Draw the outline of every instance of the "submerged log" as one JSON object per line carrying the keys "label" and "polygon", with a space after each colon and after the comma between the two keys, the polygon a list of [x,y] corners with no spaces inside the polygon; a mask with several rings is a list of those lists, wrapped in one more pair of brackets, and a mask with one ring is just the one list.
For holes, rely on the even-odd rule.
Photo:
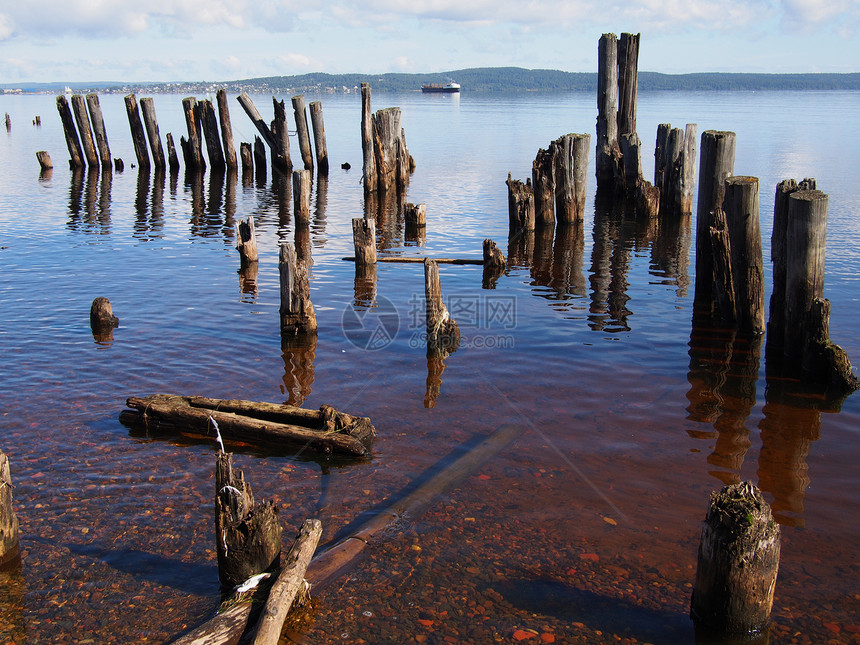
{"label": "submerged log", "polygon": [[[430,258],[438,264],[473,265],[483,265],[485,261],[481,259],[463,258],[453,258],[436,257]],[[377,257],[373,263],[422,263],[428,258],[424,257],[398,256],[393,256],[389,257]],[[341,259],[344,261],[355,261],[359,266],[362,262],[354,256],[348,256]],[[363,221],[360,217],[358,221]]]}
{"label": "submerged log", "polygon": [[362,456],[368,454],[376,434],[369,418],[352,416],[325,405],[318,410],[310,410],[282,404],[161,394],[144,397],[131,397],[126,401],[130,409],[120,414],[120,420],[129,425],[142,425],[148,430],[167,433],[188,432],[215,440],[216,434],[211,420],[215,419],[223,439],[268,445],[303,444],[309,448],[323,452]]}
{"label": "submerged log", "polygon": [[12,490],[13,490],[8,457],[0,450],[0,566],[19,555],[19,522],[12,505]]}

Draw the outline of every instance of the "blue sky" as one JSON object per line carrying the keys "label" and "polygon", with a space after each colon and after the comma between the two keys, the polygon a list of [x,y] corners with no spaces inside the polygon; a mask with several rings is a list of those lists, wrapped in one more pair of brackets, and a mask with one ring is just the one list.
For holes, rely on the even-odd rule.
{"label": "blue sky", "polygon": [[262,76],[299,74],[314,71],[334,73],[435,72],[469,67],[512,66],[596,72],[597,41],[603,32],[641,32],[640,70],[674,73],[701,71],[754,72],[860,72],[860,0],[363,0],[103,0],[0,0],[0,83],[26,82],[231,80]]}

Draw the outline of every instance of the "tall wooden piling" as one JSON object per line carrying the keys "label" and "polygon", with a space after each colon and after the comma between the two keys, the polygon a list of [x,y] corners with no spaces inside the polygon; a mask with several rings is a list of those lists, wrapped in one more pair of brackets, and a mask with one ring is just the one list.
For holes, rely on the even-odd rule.
{"label": "tall wooden piling", "polygon": [[329,172],[329,163],[323,117],[322,106],[321,101],[314,101],[309,104],[310,113],[314,137],[314,144],[316,155],[317,169],[319,176],[327,176]]}
{"label": "tall wooden piling", "polygon": [[572,224],[583,220],[585,211],[588,159],[591,137],[587,134],[567,134],[554,142],[555,196],[555,210],[558,221],[563,224]]}
{"label": "tall wooden piling", "polygon": [[736,306],[736,321],[739,330],[751,333],[763,333],[765,329],[764,306],[764,274],[759,213],[759,181],[756,177],[734,176],[726,179],[723,205],[731,250],[731,269]]}
{"label": "tall wooden piling", "polygon": [[74,119],[68,101],[64,95],[58,95],[56,101],[63,128],[66,142],[70,157],[69,165],[72,170],[84,167],[84,156],[75,126]]}
{"label": "tall wooden piling", "polygon": [[153,99],[150,97],[145,97],[140,100],[140,106],[149,141],[153,164],[156,169],[160,169],[165,167],[165,156],[161,140]]}
{"label": "tall wooden piling", "polygon": [[377,188],[377,174],[374,147],[375,143],[374,122],[371,110],[371,89],[369,83],[361,83],[362,110],[361,127],[361,136],[363,159],[363,184],[365,194],[374,193]]}
{"label": "tall wooden piling", "polygon": [[178,171],[179,167],[179,162],[175,144],[172,133],[166,133],[166,138],[168,153],[168,164],[169,168],[172,173]]}
{"label": "tall wooden piling", "polygon": [[400,177],[399,171],[401,159],[398,154],[399,150],[398,146],[401,136],[401,113],[399,108],[393,107],[380,110],[373,115],[375,142],[374,152],[378,179],[377,188],[382,191],[387,192],[403,186],[398,186]]}
{"label": "tall wooden piling", "polygon": [[240,255],[240,268],[244,269],[250,265],[258,262],[258,253],[256,239],[255,228],[253,216],[249,216],[247,219],[237,221],[235,225],[236,243],[236,248]]}
{"label": "tall wooden piling", "polygon": [[186,169],[190,171],[200,171],[206,168],[202,155],[200,136],[200,132],[197,120],[197,100],[193,97],[185,97],[182,102],[188,135],[187,146],[182,150],[185,155]]}
{"label": "tall wooden piling", "polygon": [[695,174],[697,151],[697,124],[685,124],[684,144],[678,169],[672,182],[672,188],[675,198],[675,206],[678,212],[685,215],[692,214],[693,197],[695,190]]}
{"label": "tall wooden piling", "polygon": [[200,114],[200,118],[202,129],[206,143],[207,154],[212,171],[223,171],[226,167],[225,159],[221,145],[221,137],[218,130],[218,120],[216,116],[213,104],[210,100],[203,100],[198,103]]}
{"label": "tall wooden piling", "polygon": [[295,95],[291,100],[294,112],[298,140],[299,142],[300,152],[305,169],[312,172],[314,167],[305,102],[304,95]]}
{"label": "tall wooden piling", "polygon": [[377,261],[376,246],[376,227],[374,219],[356,218],[352,220],[355,254],[355,262],[357,266],[375,265]]}
{"label": "tall wooden piling", "polygon": [[598,112],[596,134],[596,176],[598,189],[613,188],[621,177],[621,155],[618,139],[618,66],[617,61],[618,49],[617,36],[611,32],[601,36],[598,47]]}
{"label": "tall wooden piling", "polygon": [[768,627],[780,558],[780,527],[773,519],[770,508],[758,489],[750,481],[724,487],[720,492],[712,495],[700,538],[695,585],[691,602],[691,616],[710,631],[727,636],[748,636],[765,631]]}
{"label": "tall wooden piling", "polygon": [[223,152],[224,158],[227,168],[234,169],[238,167],[231,122],[227,97],[226,92],[222,87],[216,93],[216,99],[218,107],[219,119],[223,145]]}
{"label": "tall wooden piling", "polygon": [[252,145],[247,142],[240,142],[240,152],[241,166],[243,175],[253,173],[253,165],[254,167]]}
{"label": "tall wooden piling", "polygon": [[147,169],[151,167],[146,139],[136,97],[134,94],[130,94],[125,97],[125,104],[131,132],[134,149],[138,163],[138,167],[142,169]]}
{"label": "tall wooden piling", "polygon": [[618,68],[618,136],[636,133],[636,115],[638,91],[638,59],[640,34],[622,33],[618,46],[617,60]]}
{"label": "tall wooden piling", "polygon": [[310,298],[309,287],[308,269],[306,264],[298,260],[294,246],[289,243],[285,243],[280,246],[279,261],[280,285],[280,314],[282,339],[305,334],[315,334],[317,330],[317,322],[314,308]]}
{"label": "tall wooden piling", "polygon": [[98,96],[96,93],[86,94],[86,100],[93,132],[102,168],[109,169],[112,167],[112,159],[102,113]]}
{"label": "tall wooden piling", "polygon": [[12,493],[13,489],[8,458],[6,454],[0,451],[0,566],[19,555],[19,521],[14,511]]}
{"label": "tall wooden piling", "polygon": [[660,208],[662,212],[683,215],[692,214],[692,199],[695,187],[695,176],[697,124],[687,124],[684,131],[678,128],[672,128],[670,124],[659,124],[655,149],[655,168],[654,183],[661,191]]}
{"label": "tall wooden piling", "polygon": [[312,171],[306,169],[304,170],[295,170],[292,174],[292,181],[294,204],[294,214],[296,226],[308,226],[310,217],[310,203]]}
{"label": "tall wooden piling", "polygon": [[285,105],[285,101],[279,101],[273,97],[274,113],[275,117],[272,124],[272,132],[275,145],[272,149],[272,164],[288,174],[292,171],[293,166],[291,161],[288,129]]}
{"label": "tall wooden piling", "polygon": [[84,97],[78,94],[74,94],[71,98],[71,103],[81,142],[84,154],[88,167],[93,168],[99,167],[99,159],[96,150]]}
{"label": "tall wooden piling", "polygon": [[554,165],[555,149],[552,143],[548,149],[539,148],[532,166],[532,180],[535,208],[535,223],[537,227],[552,227],[555,223],[555,188]]}
{"label": "tall wooden piling", "polygon": [[519,180],[513,180],[509,172],[507,182],[508,190],[509,224],[509,232],[515,232],[521,230],[532,231],[535,227],[535,204],[534,195],[530,178],[524,183]]}

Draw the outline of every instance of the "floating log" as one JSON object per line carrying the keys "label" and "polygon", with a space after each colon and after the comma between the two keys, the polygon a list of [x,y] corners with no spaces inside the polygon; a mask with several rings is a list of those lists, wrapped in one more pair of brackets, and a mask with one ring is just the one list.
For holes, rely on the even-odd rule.
{"label": "floating log", "polygon": [[140,106],[149,141],[153,164],[156,169],[164,168],[166,165],[164,151],[162,146],[155,108],[152,97],[145,97],[140,100]]}
{"label": "floating log", "polygon": [[169,433],[191,433],[214,440],[216,435],[212,419],[217,423],[222,439],[276,446],[300,444],[307,448],[321,452],[360,456],[368,454],[376,434],[370,419],[352,416],[325,405],[318,410],[310,410],[287,405],[239,400],[226,400],[195,396],[182,396],[161,394],[144,397],[130,397],[126,404],[133,410],[125,411],[120,415],[121,422],[135,426],[142,425],[149,431]]}
{"label": "floating log", "polygon": [[371,109],[371,89],[369,83],[361,83],[362,108],[361,129],[361,137],[363,157],[363,184],[365,194],[376,192],[378,181],[375,156],[375,143],[374,121]]}
{"label": "floating log", "polygon": [[99,167],[99,158],[96,151],[91,127],[86,107],[85,99],[82,95],[74,94],[71,98],[71,103],[81,142],[83,151],[87,164],[91,168]]}
{"label": "floating log", "polygon": [[218,131],[218,121],[211,101],[207,100],[203,100],[198,103],[198,108],[200,112],[200,121],[206,144],[207,154],[211,167],[213,171],[221,171],[226,167],[226,163],[221,145],[221,138]]}
{"label": "floating log", "polygon": [[150,161],[145,134],[138,107],[136,96],[132,93],[124,97],[130,127],[134,149],[140,170],[150,168]]}
{"label": "floating log", "polygon": [[91,330],[94,337],[98,342],[108,342],[113,340],[113,329],[119,326],[119,319],[113,314],[110,302],[106,297],[96,297],[91,305],[90,318]]}
{"label": "floating log", "polygon": [[112,165],[112,159],[102,113],[100,106],[98,95],[94,93],[85,95],[91,123],[92,129],[99,155],[100,162],[103,169],[110,169]]}
{"label": "floating log", "polygon": [[275,144],[272,150],[272,163],[288,174],[292,171],[293,166],[291,161],[290,154],[289,135],[284,101],[279,101],[273,97],[274,113],[275,117],[272,124],[273,139]]}
{"label": "floating log", "polygon": [[428,352],[439,353],[445,356],[458,348],[460,340],[460,334],[459,327],[455,320],[451,318],[442,296],[438,265],[435,261],[429,258],[425,258],[424,263],[425,300],[426,307],[425,316]]}
{"label": "floating log", "polygon": [[172,133],[167,132],[166,138],[168,153],[168,165],[171,172],[176,172],[179,168],[179,162],[177,153]]}
{"label": "floating log", "polygon": [[84,167],[84,157],[69,104],[64,95],[59,95],[56,100],[70,157],[69,165],[72,170]]}
{"label": "floating log", "polygon": [[236,239],[236,247],[240,255],[240,264],[241,268],[245,268],[250,264],[258,262],[258,255],[253,215],[246,219],[237,221],[235,225]]}
{"label": "floating log", "polygon": [[237,158],[234,141],[226,91],[221,87],[216,93],[216,99],[218,107],[219,119],[223,145],[223,154],[227,168],[233,169],[237,168]]}
{"label": "floating log", "polygon": [[197,100],[193,97],[185,97],[182,102],[188,135],[187,142],[183,149],[186,165],[186,169],[192,171],[201,171],[205,169],[205,164],[202,155],[200,136],[200,131],[197,116]]}
{"label": "floating log", "polygon": [[532,231],[535,227],[535,205],[531,179],[527,179],[525,184],[519,180],[513,180],[509,172],[507,182],[508,190],[509,224],[510,233],[521,230]]}
{"label": "floating log", "polygon": [[317,333],[317,320],[309,292],[308,269],[306,263],[299,261],[297,257],[295,248],[291,243],[281,245],[279,256],[280,288],[280,316],[282,337]]}
{"label": "floating log", "polygon": [[738,329],[750,333],[763,333],[765,329],[764,306],[764,273],[759,216],[759,180],[754,177],[733,177],[726,178],[723,205],[731,250],[732,274],[736,305],[735,318]]}
{"label": "floating log", "polygon": [[314,167],[308,124],[307,114],[305,104],[305,100],[303,95],[295,95],[291,100],[294,112],[298,140],[301,155],[305,169],[312,172]]}
{"label": "floating log", "polygon": [[376,228],[374,219],[356,218],[352,220],[355,254],[354,260],[357,266],[375,265],[378,260],[376,250]]}
{"label": "floating log", "polygon": [[727,636],[748,636],[765,631],[768,627],[779,564],[780,548],[780,527],[773,519],[770,508],[758,489],[750,481],[724,487],[719,493],[712,495],[700,538],[695,585],[691,602],[691,616],[709,630]]}
{"label": "floating log", "polygon": [[251,637],[251,642],[255,645],[275,645],[279,642],[284,622],[297,596],[306,594],[309,586],[305,581],[305,575],[322,533],[321,521],[314,519],[308,519],[303,524],[290,550],[284,559],[284,563],[276,580],[270,589],[268,599]]}
{"label": "floating log", "polygon": [[8,456],[0,450],[0,566],[13,559],[19,554],[19,521],[14,511],[12,494],[13,488],[10,471]]}
{"label": "floating log", "polygon": [[318,173],[321,176],[327,176],[329,172],[329,163],[323,117],[322,106],[320,101],[314,101],[309,104],[310,114],[314,137],[314,143]]}
{"label": "floating log", "polygon": [[535,223],[537,227],[547,227],[555,225],[555,176],[554,165],[555,149],[551,144],[549,149],[539,149],[532,166],[532,179],[535,207]]}
{"label": "floating log", "polygon": [[53,168],[53,164],[50,155],[47,151],[37,151],[36,156],[42,170],[49,170]]}
{"label": "floating log", "polygon": [[585,212],[588,159],[591,137],[587,134],[567,134],[553,142],[554,191],[555,195],[555,210],[558,221],[563,224],[571,224],[583,221]]}
{"label": "floating log", "polygon": [[294,204],[294,215],[297,226],[308,226],[310,218],[310,208],[311,186],[312,173],[309,169],[292,171],[292,181]]}

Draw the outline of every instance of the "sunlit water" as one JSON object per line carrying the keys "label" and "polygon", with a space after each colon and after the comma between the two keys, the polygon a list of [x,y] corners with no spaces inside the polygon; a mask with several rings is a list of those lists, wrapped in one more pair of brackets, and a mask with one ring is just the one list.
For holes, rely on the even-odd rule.
{"label": "sunlit water", "polygon": [[[400,328],[392,343],[373,351],[358,347],[343,333],[344,314],[367,307],[353,280],[351,219],[364,215],[358,95],[323,95],[322,99],[332,171],[326,186],[314,183],[311,290],[320,328],[314,351],[284,352],[279,333],[278,243],[294,239],[291,198],[273,176],[250,182],[137,174],[122,96],[101,96],[113,156],[125,159],[125,173],[72,176],[53,96],[0,96],[0,113],[9,112],[13,129],[0,135],[0,429],[0,448],[10,457],[22,548],[21,566],[0,576],[0,633],[7,642],[163,642],[210,616],[219,599],[213,532],[213,444],[141,438],[116,420],[127,396],[165,392],[321,405],[371,417],[379,433],[371,460],[357,463],[317,460],[289,449],[274,455],[237,446],[236,459],[259,497],[275,499],[287,536],[307,517],[320,518],[328,541],[366,510],[383,503],[456,448],[509,422],[524,428],[517,440],[428,509],[374,545],[361,563],[317,595],[314,608],[290,634],[307,642],[508,642],[526,632],[547,642],[694,642],[688,609],[700,528],[710,493],[727,482],[751,480],[761,487],[783,527],[782,556],[774,606],[773,642],[856,642],[858,628],[858,399],[850,396],[837,413],[798,408],[768,399],[764,353],[741,344],[705,352],[690,328],[695,262],[690,226],[664,232],[589,208],[582,233],[536,240],[530,258],[508,247],[506,173],[525,180],[537,150],[566,132],[594,132],[595,97],[584,94],[422,96],[375,94],[374,109],[398,105],[416,168],[405,200],[427,204],[427,231],[421,240],[407,236],[396,211],[379,223],[383,254],[480,257],[482,239],[490,237],[515,261],[493,290],[482,289],[480,266],[442,266],[441,285],[463,334],[464,345],[441,364],[429,364],[423,345],[423,270],[421,265],[379,264],[375,304],[396,310]],[[832,304],[831,337],[857,361],[859,152],[848,136],[860,114],[860,95],[834,93],[640,94],[638,123],[649,178],[657,123],[737,132],[736,173],[760,177],[764,256],[768,260],[774,187],[781,179],[813,177],[829,196],[826,293]],[[255,288],[241,284],[232,224],[253,214],[261,253]],[[95,342],[89,326],[89,306],[96,296],[107,296],[121,322],[111,341]],[[184,133],[180,96],[155,96],[161,132]],[[230,101],[236,141],[251,141],[256,131],[235,101]],[[51,176],[40,178],[35,151],[49,150],[56,166]],[[269,96],[253,97],[264,116],[272,114]],[[593,158],[588,201],[594,202]]]}

